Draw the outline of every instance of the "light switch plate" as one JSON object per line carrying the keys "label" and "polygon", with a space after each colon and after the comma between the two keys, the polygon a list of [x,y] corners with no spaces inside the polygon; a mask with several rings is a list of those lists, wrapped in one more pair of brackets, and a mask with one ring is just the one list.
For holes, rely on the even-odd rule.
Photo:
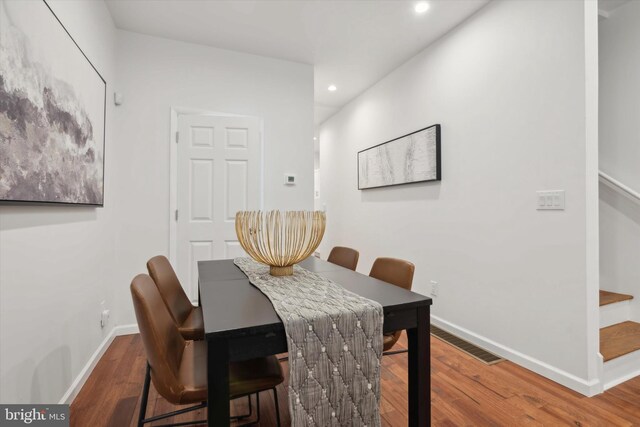
{"label": "light switch plate", "polygon": [[431,289],[430,294],[435,297],[438,295],[439,289],[439,283],[436,281],[432,280],[430,281],[431,287]]}
{"label": "light switch plate", "polygon": [[117,106],[119,106],[123,104],[123,94],[118,92],[114,92],[114,104]]}
{"label": "light switch plate", "polygon": [[536,203],[537,210],[565,210],[565,190],[546,190],[544,191],[537,191],[536,194],[537,198]]}

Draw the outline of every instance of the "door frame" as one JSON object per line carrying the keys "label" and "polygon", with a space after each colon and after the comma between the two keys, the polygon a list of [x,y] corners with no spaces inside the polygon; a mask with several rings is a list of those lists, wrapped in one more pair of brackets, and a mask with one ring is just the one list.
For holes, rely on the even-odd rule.
{"label": "door frame", "polygon": [[198,115],[224,117],[246,117],[258,120],[259,124],[259,191],[259,209],[263,209],[264,203],[264,121],[261,117],[238,114],[218,112],[208,110],[185,107],[170,107],[169,160],[169,168],[170,172],[169,185],[169,209],[168,213],[169,231],[169,260],[174,267],[177,262],[177,222],[175,218],[175,212],[177,208],[178,154],[176,139],[176,135],[178,131],[178,120],[180,115]]}

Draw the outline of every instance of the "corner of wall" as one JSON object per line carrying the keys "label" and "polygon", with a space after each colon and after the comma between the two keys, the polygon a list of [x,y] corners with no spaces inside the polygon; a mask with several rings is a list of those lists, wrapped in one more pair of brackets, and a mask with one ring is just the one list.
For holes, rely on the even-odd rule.
{"label": "corner of wall", "polygon": [[600,280],[599,255],[600,251],[599,236],[599,168],[598,163],[599,149],[598,145],[599,107],[598,98],[599,94],[598,33],[598,2],[594,0],[586,0],[584,4],[585,76],[585,134],[586,168],[585,180],[586,196],[586,282],[585,286],[587,308],[586,312],[588,371],[588,379],[598,381],[601,385],[603,366],[603,362],[599,350],[599,331],[600,325],[599,296]]}

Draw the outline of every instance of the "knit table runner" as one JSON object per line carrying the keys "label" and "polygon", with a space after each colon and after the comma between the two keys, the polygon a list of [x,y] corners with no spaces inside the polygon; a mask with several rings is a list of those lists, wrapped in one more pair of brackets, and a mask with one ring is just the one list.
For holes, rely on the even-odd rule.
{"label": "knit table runner", "polygon": [[247,276],[250,282],[269,298],[284,325],[288,344],[290,374],[289,381],[289,407],[293,426],[379,426],[380,368],[383,345],[383,310],[381,305],[348,291],[341,286],[319,275],[296,265],[292,276],[275,277],[269,274],[269,267],[259,263],[250,258],[237,258],[233,261]]}

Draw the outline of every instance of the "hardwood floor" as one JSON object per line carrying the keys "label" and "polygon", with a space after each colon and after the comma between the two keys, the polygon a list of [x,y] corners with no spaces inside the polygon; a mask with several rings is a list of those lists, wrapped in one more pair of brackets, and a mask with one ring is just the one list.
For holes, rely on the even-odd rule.
{"label": "hardwood floor", "polygon": [[[432,426],[519,426],[523,425],[542,426],[640,426],[640,376],[593,398],[587,398],[508,361],[489,366],[485,365],[443,342],[431,337],[432,351]],[[146,361],[140,335],[129,335],[116,338],[96,367],[71,407],[71,425],[79,427],[117,426],[135,426],[137,417]],[[384,426],[407,426],[407,382],[406,353],[383,357],[381,415]],[[261,393],[261,426],[275,426],[275,417],[271,393]],[[147,414],[158,414],[176,409],[157,394],[152,385]],[[278,389],[283,426],[289,425],[288,407],[285,387],[281,385]],[[248,410],[246,399],[232,402],[232,413]],[[203,411],[182,416],[172,422],[206,418]],[[396,348],[401,348],[407,344],[404,335]]]}

